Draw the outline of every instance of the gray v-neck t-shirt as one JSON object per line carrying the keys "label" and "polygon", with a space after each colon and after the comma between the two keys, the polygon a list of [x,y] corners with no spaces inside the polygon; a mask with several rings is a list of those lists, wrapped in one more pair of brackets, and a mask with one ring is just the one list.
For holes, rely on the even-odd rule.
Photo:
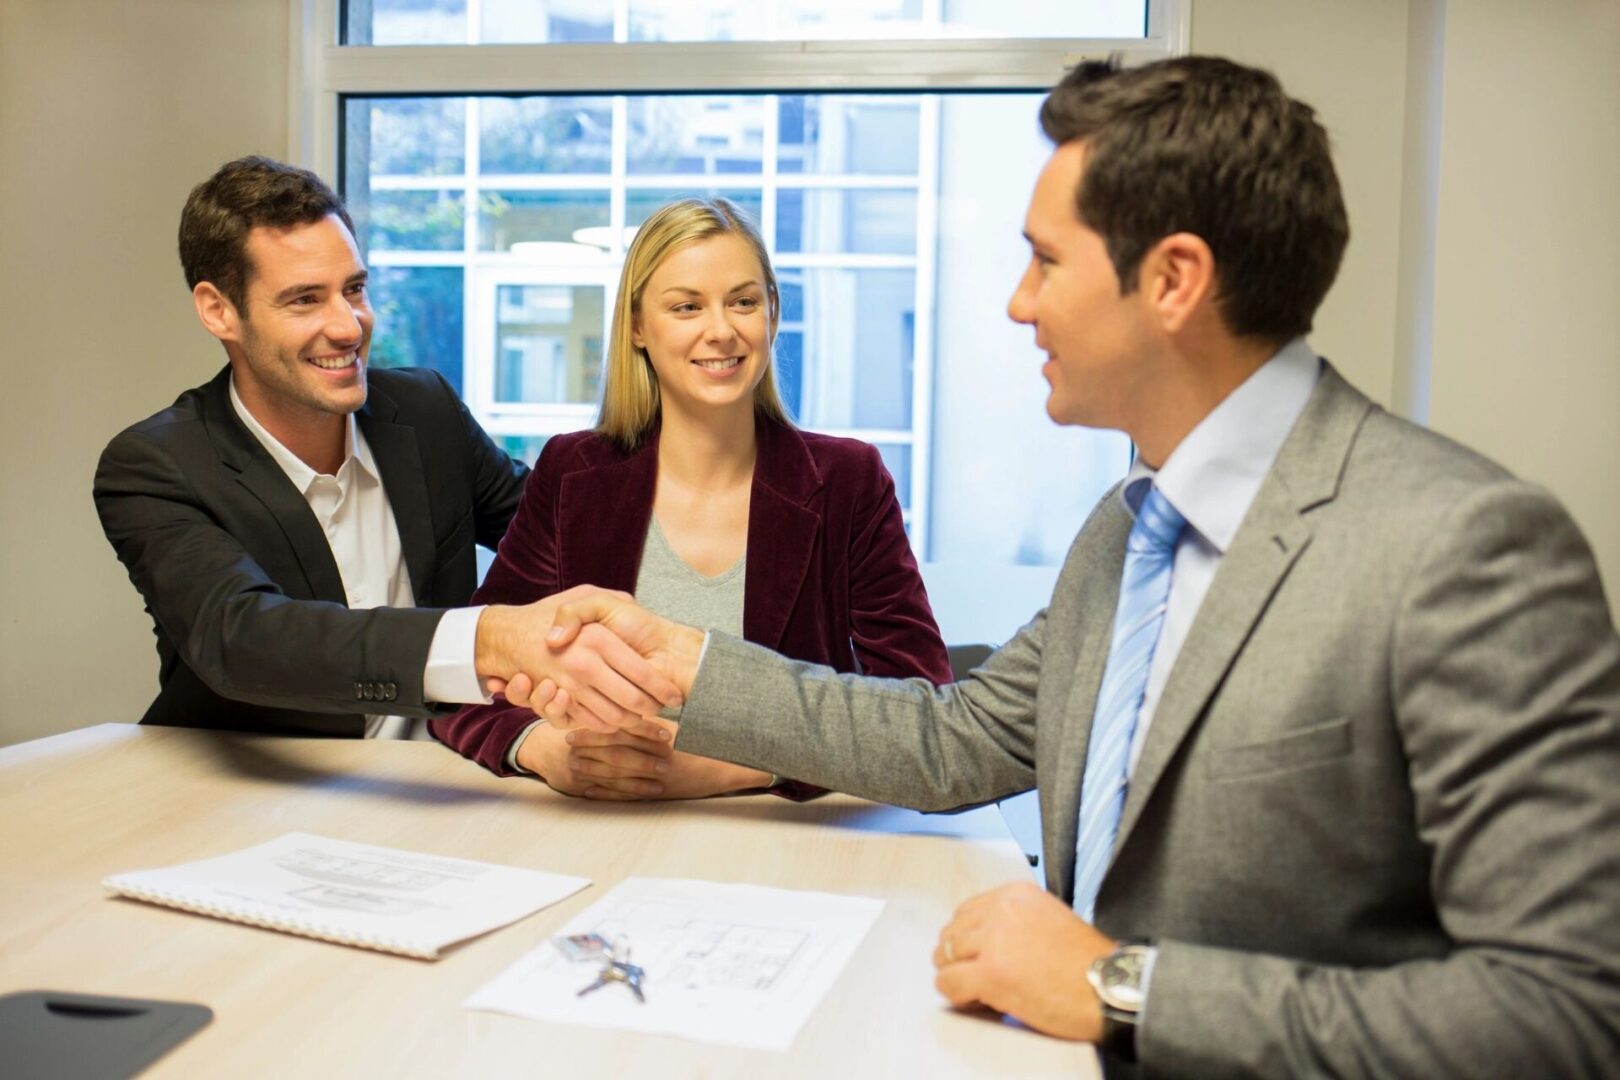
{"label": "gray v-neck t-shirt", "polygon": [[638,604],[659,615],[693,627],[721,631],[737,637],[742,637],[746,553],[732,566],[713,577],[706,577],[687,564],[672,548],[655,517],[651,516],[634,590]]}

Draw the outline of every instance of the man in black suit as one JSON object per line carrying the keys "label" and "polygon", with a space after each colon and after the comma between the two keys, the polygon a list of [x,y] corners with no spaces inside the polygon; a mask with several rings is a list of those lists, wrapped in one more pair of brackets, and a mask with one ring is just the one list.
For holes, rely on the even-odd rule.
{"label": "man in black suit", "polygon": [[[550,624],[551,599],[525,608],[463,608],[476,584],[474,544],[496,545],[514,515],[527,469],[497,449],[441,376],[429,370],[367,370],[374,316],[351,221],[339,197],[311,172],[251,156],[229,163],[192,191],[182,214],[178,247],[199,320],[224,346],[230,364],[214,378],[113,439],[99,461],[93,492],[103,528],[154,619],[160,663],[158,694],[143,723],[324,736],[404,736],[409,719],[484,698],[484,687],[547,657],[538,639]],[[622,679],[606,707],[642,712],[658,705]],[[622,653],[620,669],[644,686],[673,691],[649,667]]]}

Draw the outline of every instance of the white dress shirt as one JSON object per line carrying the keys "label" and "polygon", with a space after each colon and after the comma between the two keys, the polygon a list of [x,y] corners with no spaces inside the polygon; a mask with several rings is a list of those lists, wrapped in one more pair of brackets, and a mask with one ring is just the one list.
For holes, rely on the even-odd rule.
{"label": "white dress shirt", "polygon": [[1154,483],[1188,523],[1177,544],[1165,619],[1153,656],[1129,755],[1128,774],[1133,774],[1165,684],[1220,564],[1282,446],[1309,399],[1320,375],[1320,360],[1303,338],[1292,340],[1231,393],[1187,435],[1157,472],[1137,458],[1119,493],[1132,517]]}
{"label": "white dress shirt", "polygon": [[[317,473],[265,429],[242,402],[231,378],[230,401],[239,418],[303,496],[327,537],[351,609],[415,606],[415,599],[401,547],[396,519],[374,459],[352,413],[345,418],[345,459],[335,475]],[[424,695],[428,700],[451,703],[478,703],[486,701],[474,664],[479,607],[447,610],[436,628],[424,671]],[[413,725],[404,717],[368,713],[366,737],[409,738]]]}

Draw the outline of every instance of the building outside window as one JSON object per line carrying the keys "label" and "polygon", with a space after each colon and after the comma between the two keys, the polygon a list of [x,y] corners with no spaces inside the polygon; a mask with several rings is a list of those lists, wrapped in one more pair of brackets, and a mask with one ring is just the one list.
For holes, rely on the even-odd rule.
{"label": "building outside window", "polygon": [[784,308],[775,353],[784,400],[802,427],[871,441],[884,455],[947,639],[1002,639],[1042,603],[1084,513],[1129,464],[1123,437],[1052,426],[1042,411],[1046,389],[1031,332],[1006,320],[1005,304],[1028,258],[1020,227],[1028,193],[1048,151],[1035,116],[1042,93],[1080,55],[1167,55],[1185,41],[1185,9],[1169,0],[491,0],[305,0],[304,105],[294,120],[307,164],[341,179],[373,277],[378,323],[372,362],[439,369],[507,451],[533,461],[547,437],[594,423],[619,265],[633,230],[659,205],[686,194],[725,195],[760,225],[780,280]]}

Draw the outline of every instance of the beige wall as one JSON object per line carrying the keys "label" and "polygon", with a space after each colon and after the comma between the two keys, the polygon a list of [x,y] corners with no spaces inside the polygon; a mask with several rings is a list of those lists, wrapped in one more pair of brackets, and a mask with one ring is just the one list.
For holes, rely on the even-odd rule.
{"label": "beige wall", "polygon": [[[1620,572],[1620,301],[1620,71],[1609,52],[1620,37],[1620,0],[1459,0],[1194,0],[1193,47],[1272,67],[1292,91],[1317,106],[1334,137],[1354,233],[1341,278],[1319,317],[1314,343],[1377,399],[1410,408],[1412,368],[1425,375],[1432,424],[1555,489],[1590,534],[1609,582]],[[173,257],[174,222],[187,188],[225,158],[252,151],[283,154],[286,143],[287,14],[284,0],[0,0],[0,313],[7,375],[0,443],[0,744],[107,719],[133,719],[156,684],[148,624],[95,519],[88,492],[96,456],[111,434],[209,376],[221,359],[194,323]],[[1429,173],[1414,149],[1433,146],[1410,136],[1433,103],[1441,153]],[[1427,265],[1433,267],[1434,309],[1417,319],[1408,302]],[[1425,180],[1433,180],[1436,207],[1421,205]],[[1423,89],[1438,74],[1438,103]]]}
{"label": "beige wall", "polygon": [[1430,416],[1432,426],[1495,457],[1516,472],[1549,486],[1567,504],[1595,547],[1613,605],[1620,584],[1620,63],[1620,0],[1551,0],[1533,5],[1509,0],[1459,0],[1446,6]]}
{"label": "beige wall", "polygon": [[1394,351],[1398,287],[1393,268],[1398,254],[1402,182],[1401,171],[1406,70],[1407,3],[1399,0],[1192,0],[1192,49],[1272,69],[1291,94],[1313,105],[1330,134],[1351,223],[1351,241],[1337,281],[1319,313],[1310,341],[1350,379],[1382,403],[1389,405],[1395,370]]}
{"label": "beige wall", "polygon": [[174,253],[178,211],[190,187],[225,159],[250,151],[285,155],[287,134],[287,0],[0,0],[0,305],[5,381],[0,401],[0,717],[0,744],[102,721],[135,719],[156,690],[156,666],[149,621],[99,528],[89,494],[99,450],[118,429],[168,404],[180,390],[205,380],[224,359],[195,321]]}
{"label": "beige wall", "polygon": [[1620,296],[1620,71],[1612,53],[1620,37],[1620,0],[1455,0],[1193,0],[1192,48],[1268,66],[1297,95],[1315,105],[1332,134],[1351,219],[1352,240],[1341,275],[1318,318],[1312,342],[1367,392],[1554,490],[1591,539],[1612,597],[1620,569]]}

